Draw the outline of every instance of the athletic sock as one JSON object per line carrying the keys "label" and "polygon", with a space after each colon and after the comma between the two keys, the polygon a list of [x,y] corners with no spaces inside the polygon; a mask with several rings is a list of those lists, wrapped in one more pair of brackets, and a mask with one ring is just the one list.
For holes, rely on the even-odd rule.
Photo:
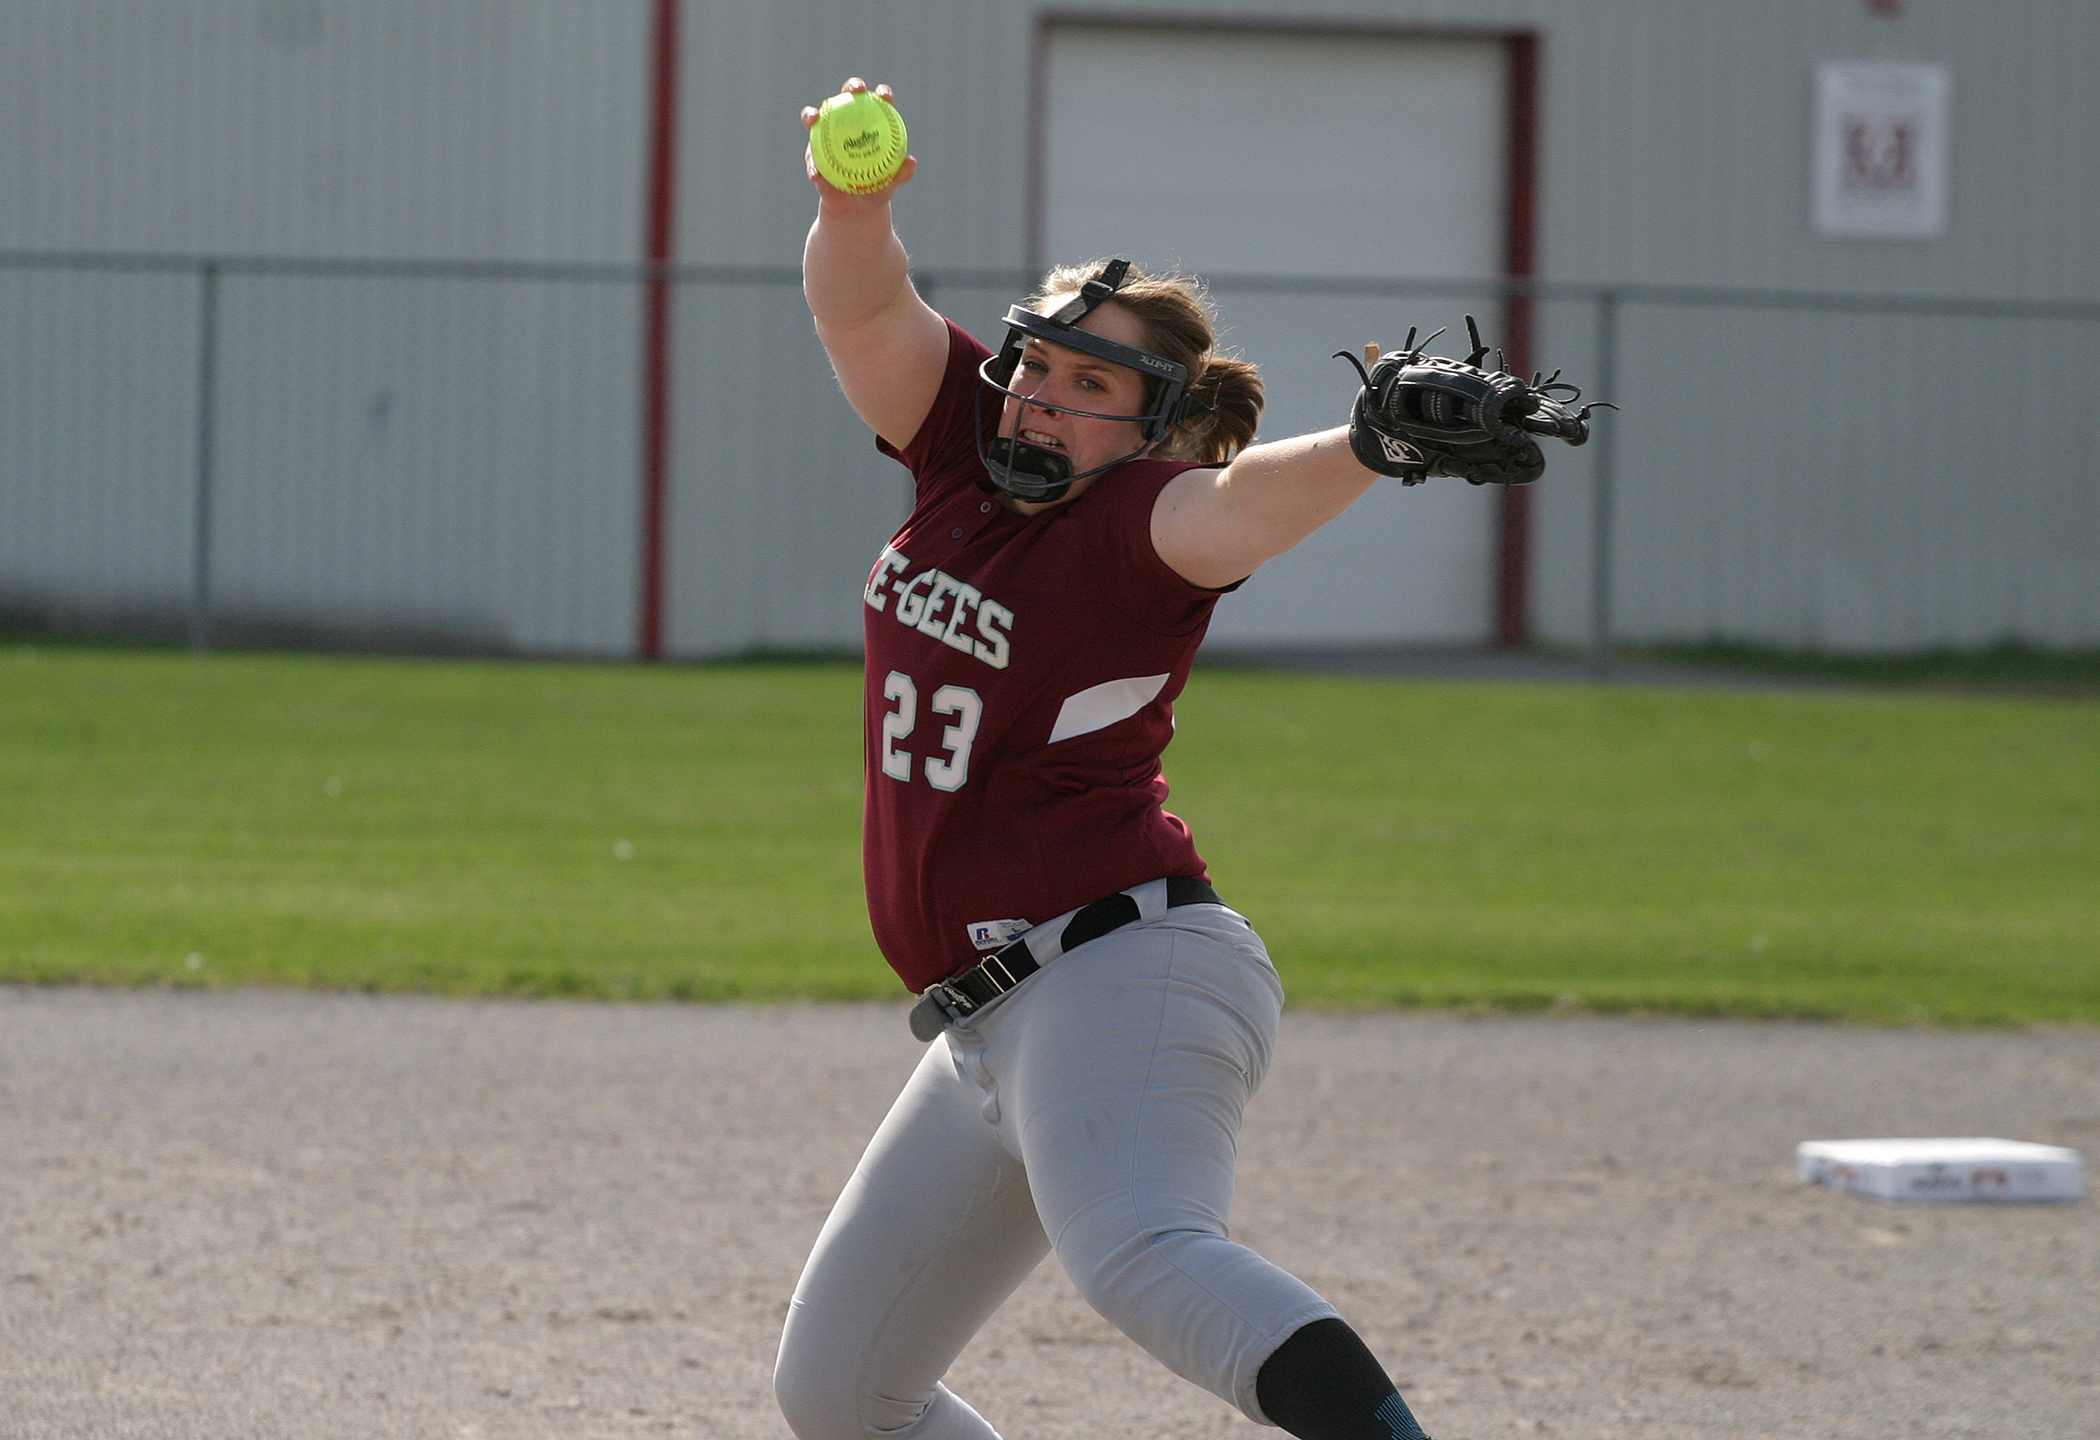
{"label": "athletic sock", "polygon": [[1296,1331],[1265,1361],[1256,1378],[1257,1400],[1266,1417],[1298,1440],[1428,1440],[1388,1375],[1351,1327],[1337,1317],[1312,1322]]}

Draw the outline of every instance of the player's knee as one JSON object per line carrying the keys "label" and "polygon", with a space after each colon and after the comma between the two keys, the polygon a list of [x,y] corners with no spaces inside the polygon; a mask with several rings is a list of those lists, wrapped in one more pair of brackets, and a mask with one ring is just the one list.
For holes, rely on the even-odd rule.
{"label": "player's knee", "polygon": [[777,1406],[792,1432],[803,1440],[814,1440],[823,1433],[824,1398],[806,1371],[789,1365],[784,1351],[773,1375],[773,1391]]}
{"label": "player's knee", "polygon": [[880,1433],[862,1420],[853,1387],[805,1369],[788,1371],[776,1367],[774,1378],[774,1398],[790,1430],[801,1440],[857,1440]]}
{"label": "player's knee", "polygon": [[792,1330],[783,1340],[773,1376],[774,1399],[792,1432],[802,1440],[833,1440],[862,1433],[855,1416],[851,1386],[843,1381],[838,1371],[845,1367],[828,1365],[796,1344]]}
{"label": "player's knee", "polygon": [[774,1372],[773,1385],[776,1403],[792,1432],[801,1440],[869,1440],[908,1433],[928,1409],[928,1402],[890,1398],[865,1392],[851,1381],[855,1365],[839,1363],[837,1356],[819,1357],[784,1341]]}

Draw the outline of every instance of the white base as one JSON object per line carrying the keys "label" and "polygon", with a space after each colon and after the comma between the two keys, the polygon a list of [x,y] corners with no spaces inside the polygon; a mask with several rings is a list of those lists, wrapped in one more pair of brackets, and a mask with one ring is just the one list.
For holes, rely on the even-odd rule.
{"label": "white base", "polygon": [[2072,1149],[1993,1138],[1972,1138],[1805,1141],[1796,1148],[1800,1181],[1890,1200],[1965,1201],[2068,1201],[2083,1198],[2082,1157]]}

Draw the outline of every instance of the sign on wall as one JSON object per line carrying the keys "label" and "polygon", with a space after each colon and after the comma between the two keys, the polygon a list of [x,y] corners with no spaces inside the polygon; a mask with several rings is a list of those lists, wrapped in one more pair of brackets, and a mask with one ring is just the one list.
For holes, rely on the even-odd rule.
{"label": "sign on wall", "polygon": [[1813,166],[1813,227],[1817,235],[1834,238],[1929,239],[1943,235],[1946,223],[1946,156],[1948,71],[1939,64],[1859,61],[1820,63],[1816,69]]}

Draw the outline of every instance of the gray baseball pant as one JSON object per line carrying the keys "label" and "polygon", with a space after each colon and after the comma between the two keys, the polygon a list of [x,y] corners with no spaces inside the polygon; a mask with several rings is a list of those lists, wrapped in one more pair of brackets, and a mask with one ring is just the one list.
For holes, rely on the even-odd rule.
{"label": "gray baseball pant", "polygon": [[1254,1396],[1261,1363],[1299,1327],[1337,1312],[1302,1282],[1227,1237],[1238,1127],[1271,1057],[1283,992],[1260,938],[1240,915],[1218,904],[1164,909],[1162,882],[1133,889],[1144,919],[1078,947],[936,1039],[880,1127],[822,1229],[790,1305],[775,1375],[776,1398],[801,1440],[999,1440],[993,1427],[940,1382],[956,1355],[1051,1248],[1087,1303],[1172,1370],[1267,1424]]}

